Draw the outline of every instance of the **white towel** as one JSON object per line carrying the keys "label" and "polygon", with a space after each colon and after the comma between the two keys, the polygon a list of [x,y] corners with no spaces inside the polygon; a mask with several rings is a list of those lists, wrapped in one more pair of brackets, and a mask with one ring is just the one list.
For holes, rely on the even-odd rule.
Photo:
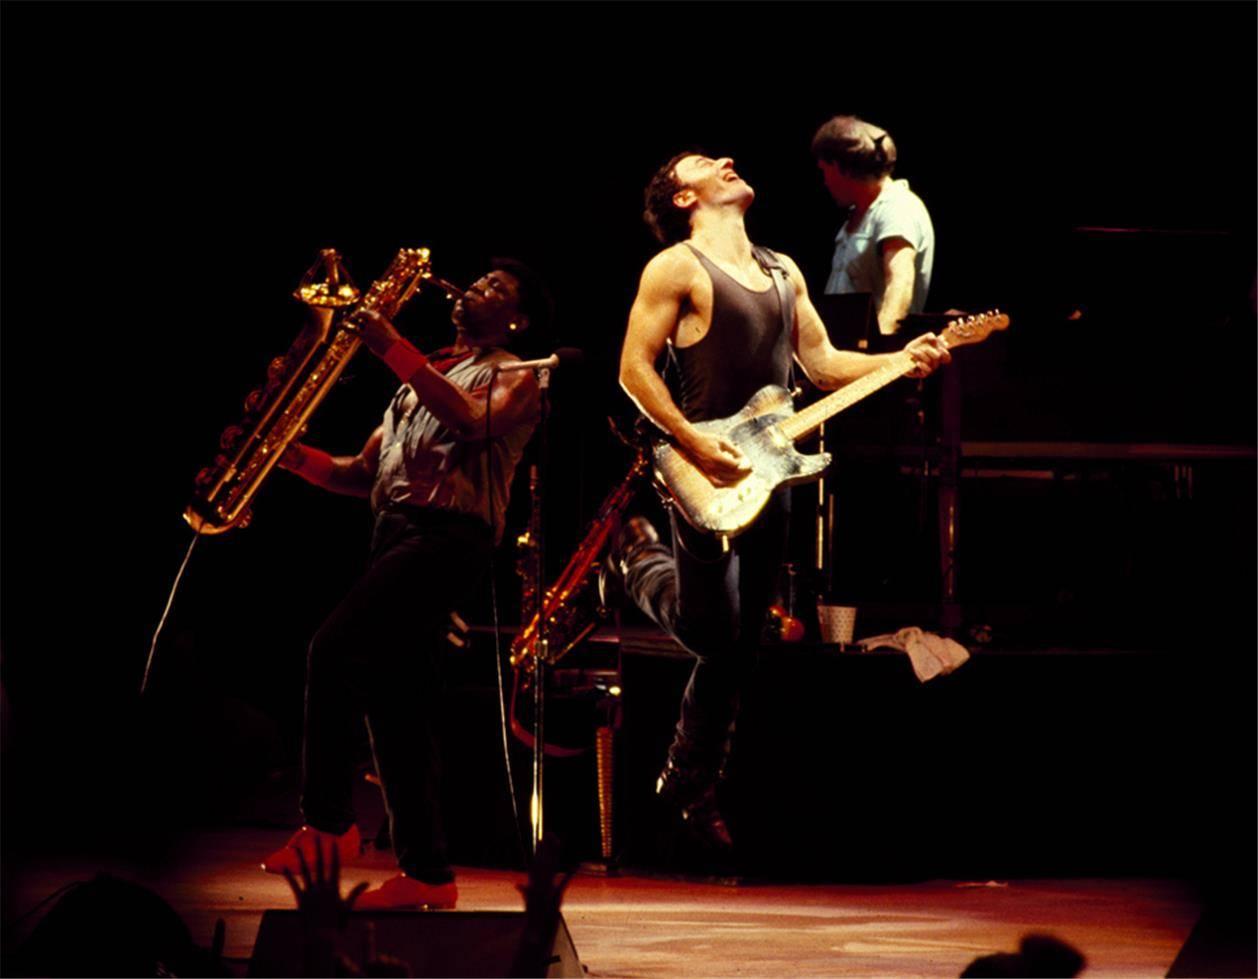
{"label": "white towel", "polygon": [[918,680],[924,682],[938,675],[950,673],[969,659],[970,654],[962,645],[950,639],[925,631],[918,627],[905,627],[894,633],[861,639],[856,644],[867,650],[883,647],[896,648],[907,653]]}

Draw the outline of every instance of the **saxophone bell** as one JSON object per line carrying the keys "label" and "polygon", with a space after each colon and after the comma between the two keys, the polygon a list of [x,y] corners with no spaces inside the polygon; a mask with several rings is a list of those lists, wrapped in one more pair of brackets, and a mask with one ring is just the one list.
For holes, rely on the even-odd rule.
{"label": "saxophone bell", "polygon": [[193,496],[183,517],[198,534],[220,534],[247,524],[251,518],[250,502],[291,443],[304,433],[310,416],[327,395],[362,342],[342,309],[371,310],[391,320],[431,271],[430,251],[426,248],[402,248],[382,276],[361,296],[335,250],[326,248],[304,276],[294,295],[316,312],[316,321],[303,330],[285,354],[270,361],[266,381],[246,398],[244,417],[220,435],[220,453],[196,477]]}
{"label": "saxophone bell", "polygon": [[333,309],[349,306],[359,301],[361,293],[350,276],[338,252],[334,249],[321,249],[320,256],[303,276],[292,296],[312,307]]}

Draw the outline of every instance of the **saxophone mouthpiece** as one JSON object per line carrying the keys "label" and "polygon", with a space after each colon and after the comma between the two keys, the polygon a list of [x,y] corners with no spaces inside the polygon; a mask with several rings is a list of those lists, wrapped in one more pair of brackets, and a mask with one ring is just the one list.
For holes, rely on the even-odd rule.
{"label": "saxophone mouthpiece", "polygon": [[446,280],[431,274],[425,275],[425,280],[437,286],[444,291],[447,299],[453,300],[457,300],[463,297],[465,291],[447,280]]}

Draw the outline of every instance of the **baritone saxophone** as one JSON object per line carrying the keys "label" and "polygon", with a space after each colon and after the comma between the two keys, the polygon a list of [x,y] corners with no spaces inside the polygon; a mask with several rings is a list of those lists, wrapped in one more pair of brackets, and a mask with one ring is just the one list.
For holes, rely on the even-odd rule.
{"label": "baritone saxophone", "polygon": [[315,315],[286,353],[270,362],[265,384],[247,396],[243,420],[225,429],[220,437],[220,454],[196,476],[193,498],[184,511],[184,519],[198,534],[213,535],[247,525],[251,519],[251,501],[288,446],[304,433],[309,418],[334,385],[362,342],[359,333],[346,322],[359,310],[371,310],[391,319],[425,281],[436,282],[450,295],[454,287],[432,276],[429,248],[404,248],[399,251],[385,272],[361,299],[334,249],[325,249],[293,295],[314,308]]}

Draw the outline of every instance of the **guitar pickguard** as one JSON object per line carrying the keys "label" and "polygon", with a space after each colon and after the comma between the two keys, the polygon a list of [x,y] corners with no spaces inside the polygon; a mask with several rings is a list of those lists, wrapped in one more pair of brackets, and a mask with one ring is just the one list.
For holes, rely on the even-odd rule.
{"label": "guitar pickguard", "polygon": [[819,478],[831,461],[830,454],[803,455],[779,429],[779,423],[794,413],[789,393],[784,389],[770,386],[759,391],[738,414],[727,418],[698,423],[695,427],[706,433],[723,436],[740,450],[752,465],[749,475],[733,486],[717,487],[681,452],[667,444],[657,447],[655,455],[657,475],[688,522],[699,529],[733,537],[749,527],[777,489]]}

